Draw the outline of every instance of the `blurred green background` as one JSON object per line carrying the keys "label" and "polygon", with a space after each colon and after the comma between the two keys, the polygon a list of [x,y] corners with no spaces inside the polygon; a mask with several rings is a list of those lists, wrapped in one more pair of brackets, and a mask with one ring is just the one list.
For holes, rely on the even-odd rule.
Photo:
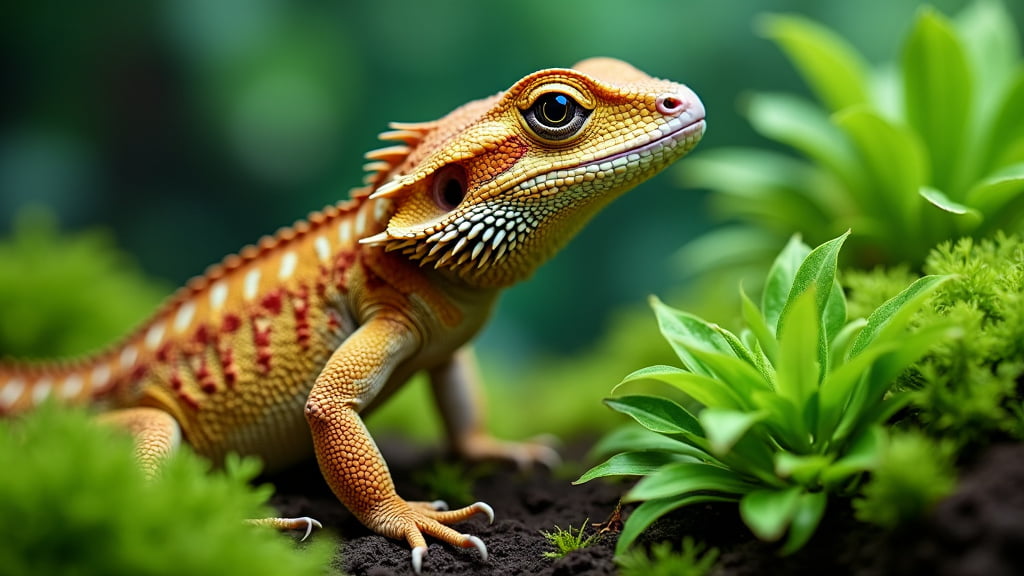
{"label": "blurred green background", "polygon": [[[62,231],[106,228],[146,275],[177,286],[227,254],[342,197],[361,180],[362,153],[378,146],[374,136],[390,121],[429,121],[466,101],[500,91],[528,72],[598,55],[620,57],[654,75],[686,82],[703,98],[708,111],[708,132],[697,152],[724,145],[764,144],[736,112],[746,90],[806,92],[779,51],[754,31],[757,14],[796,11],[836,30],[874,62],[893,58],[919,4],[911,0],[608,1],[418,2],[392,0],[358,3],[268,0],[93,0],[89,2],[22,1],[7,7],[0,28],[0,241],[12,232],[17,211],[29,204],[52,209]],[[642,303],[647,294],[672,292],[687,281],[673,256],[682,245],[710,227],[702,191],[682,189],[672,169],[608,208],[561,254],[530,281],[507,293],[481,339],[481,354],[487,366],[515,366],[526,360],[556,357],[588,350],[607,329],[614,310]],[[950,0],[931,3],[948,15],[957,12],[966,2]],[[1019,29],[1024,18],[1024,2],[1007,2]],[[623,374],[612,374],[595,388],[606,391]]]}

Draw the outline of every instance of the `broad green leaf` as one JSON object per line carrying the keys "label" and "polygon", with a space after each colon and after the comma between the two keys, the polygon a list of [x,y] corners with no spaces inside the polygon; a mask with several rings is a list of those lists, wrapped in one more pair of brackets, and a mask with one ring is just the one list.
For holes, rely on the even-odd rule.
{"label": "broad green leaf", "polygon": [[739,508],[742,519],[756,537],[763,541],[773,542],[781,538],[790,524],[797,509],[797,505],[802,489],[798,487],[791,487],[783,490],[755,490],[745,495],[740,501]]}
{"label": "broad green leaf", "polygon": [[811,252],[810,248],[803,243],[798,235],[794,235],[773,262],[768,274],[763,292],[761,309],[766,322],[773,335],[777,334],[778,323],[792,288],[797,272],[805,258]]}
{"label": "broad green leaf", "polygon": [[801,549],[813,535],[819,524],[824,514],[827,502],[827,492],[804,492],[798,499],[797,508],[790,526],[789,535],[785,544],[780,551],[784,556]]}
{"label": "broad green leaf", "polygon": [[783,239],[769,231],[742,225],[732,225],[712,230],[687,243],[674,255],[673,260],[678,262],[682,271],[693,277],[704,277],[716,270],[740,270],[746,267],[759,268],[773,257],[776,251],[774,246],[782,245]]}
{"label": "broad green leaf", "polygon": [[860,331],[851,348],[850,356],[854,357],[876,340],[884,340],[895,337],[904,332],[913,314],[929,295],[949,277],[931,275],[920,278],[900,293],[880,306],[869,315],[866,326]]}
{"label": "broad green leaf", "polygon": [[702,494],[694,494],[681,498],[668,498],[649,500],[640,504],[627,518],[616,544],[616,555],[621,555],[627,550],[641,533],[658,519],[668,513],[685,506],[701,503],[733,501],[737,498]]}
{"label": "broad green leaf", "polygon": [[982,174],[998,169],[1007,164],[1022,161],[1024,142],[1024,69],[1021,69],[1010,82],[989,125],[987,136],[982,138],[981,145],[985,149],[980,168]]}
{"label": "broad green leaf", "polygon": [[746,412],[734,410],[713,408],[707,408],[700,413],[698,417],[710,445],[712,454],[720,458],[729,453],[737,442],[757,423],[765,419],[768,414],[761,412]]}
{"label": "broad green leaf", "polygon": [[637,380],[651,379],[663,382],[679,389],[703,405],[709,407],[720,407],[736,409],[741,409],[747,404],[734,390],[725,383],[719,380],[673,367],[667,366],[652,366],[635,371],[624,378],[620,385]]}
{"label": "broad green leaf", "polygon": [[1020,48],[1013,17],[1008,13],[1002,1],[996,0],[977,0],[967,4],[965,8],[956,16],[954,23],[970,63],[978,100],[977,110],[992,109],[1018,66],[1020,55]]}
{"label": "broad green leaf", "polygon": [[[858,189],[864,186],[859,170],[856,154],[843,133],[832,124],[827,114],[819,107],[801,98],[788,94],[759,93],[750,96],[747,106],[747,115],[754,129],[765,136],[790,146],[828,170],[849,189]],[[836,212],[841,206],[831,206]]]}
{"label": "broad green leaf", "polygon": [[686,367],[692,371],[709,377],[714,375],[709,368],[694,356],[693,351],[705,350],[733,356],[732,348],[713,325],[691,314],[669,307],[656,297],[652,296],[649,300],[657,318],[661,333],[669,343]]}
{"label": "broad green leaf", "polygon": [[778,476],[808,487],[812,487],[818,482],[818,478],[833,460],[833,456],[816,454],[802,455],[783,451],[775,454],[775,471]]}
{"label": "broad green leaf", "polygon": [[662,452],[628,452],[620,454],[616,454],[604,462],[592,468],[572,484],[581,484],[596,478],[611,476],[635,475],[644,476],[650,474],[668,464],[683,461],[695,461],[683,456]]}
{"label": "broad green leaf", "polygon": [[830,372],[836,369],[847,361],[849,349],[853,341],[867,323],[866,319],[860,318],[849,321],[834,337],[830,343],[830,359],[829,368]]}
{"label": "broad green leaf", "polygon": [[905,113],[910,126],[914,128],[929,151],[932,174],[931,183],[947,192],[955,190],[958,182],[958,170],[963,166],[962,151],[971,103],[971,76],[963,49],[951,23],[932,8],[926,7],[920,11],[904,50],[902,62],[904,79]]}
{"label": "broad green leaf", "polygon": [[774,336],[774,332],[769,329],[761,312],[741,287],[740,291],[743,319],[759,343],[770,364],[775,365],[778,360],[778,343]]}
{"label": "broad green leaf", "polygon": [[589,451],[587,459],[591,461],[607,457],[620,452],[635,451],[660,451],[689,456],[699,459],[706,459],[709,455],[699,449],[684,442],[651,431],[638,425],[628,424],[619,427],[613,430],[600,439]]}
{"label": "broad green leaf", "polygon": [[[883,451],[888,439],[886,429],[878,424],[867,428],[859,435],[850,442],[850,446],[843,456],[834,462],[822,473],[821,480],[824,485],[831,490],[835,490],[848,480],[852,476],[865,472],[874,470],[880,462]],[[834,450],[838,450],[841,448],[835,445]]]}
{"label": "broad green leaf", "polygon": [[779,362],[776,368],[776,389],[779,394],[788,399],[802,412],[808,400],[817,389],[821,367],[819,353],[819,317],[816,309],[817,291],[815,287],[811,286],[796,297],[795,301],[788,302],[781,325]]}
{"label": "broad green leaf", "polygon": [[678,404],[664,398],[640,395],[631,395],[614,398],[604,399],[605,404],[616,411],[630,416],[647,429],[663,434],[673,434],[692,435],[698,437],[703,437],[703,431],[695,418],[684,408]]}
{"label": "broad green leaf", "polygon": [[844,291],[838,280],[834,280],[831,287],[831,292],[826,303],[822,318],[822,322],[825,330],[824,333],[828,343],[830,344],[834,338],[842,329],[845,325],[847,320],[847,305]]}
{"label": "broad green leaf", "polygon": [[872,365],[881,355],[890,351],[900,344],[896,342],[886,342],[873,344],[862,353],[852,357],[846,362],[828,374],[821,383],[819,398],[819,417],[817,438],[826,439],[833,436],[845,412],[849,407],[854,398],[863,395],[858,392],[858,387],[868,387],[866,377]]}
{"label": "broad green leaf", "polygon": [[917,216],[919,200],[918,191],[925,182],[925,176],[928,172],[928,157],[917,135],[908,128],[894,123],[868,107],[855,107],[835,114],[834,120],[853,141],[861,159],[868,185],[866,189],[872,192],[870,203],[861,207],[876,219],[902,226],[895,238],[910,243],[917,237]]}
{"label": "broad green leaf", "polygon": [[[1015,200],[1024,195],[1024,163],[1018,163],[1006,167],[977,183],[967,194],[966,202],[989,217],[1002,216],[1001,211]],[[1024,130],[1024,112],[1022,112],[1022,130]],[[1024,107],[1024,101],[1020,104]]]}
{"label": "broad green leaf", "polygon": [[748,492],[753,485],[732,470],[704,463],[681,462],[667,465],[640,480],[623,498],[624,502],[638,501],[672,497],[678,497],[697,492],[709,492],[721,495],[736,495]]}
{"label": "broad green leaf", "polygon": [[797,16],[772,15],[762,18],[759,23],[761,32],[779,45],[786,53],[817,97],[832,111],[868,102],[866,66],[858,53],[840,37],[830,30],[807,19]]}

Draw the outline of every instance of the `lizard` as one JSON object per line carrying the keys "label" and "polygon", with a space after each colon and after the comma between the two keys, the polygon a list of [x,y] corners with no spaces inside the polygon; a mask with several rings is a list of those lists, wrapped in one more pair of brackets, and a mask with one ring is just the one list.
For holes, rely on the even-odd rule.
{"label": "lizard", "polygon": [[[503,92],[467,103],[434,122],[392,123],[380,137],[388,146],[367,153],[365,184],[343,199],[225,258],[173,294],[152,317],[118,343],[80,359],[50,362],[6,361],[0,364],[0,415],[18,415],[52,396],[65,403],[98,405],[100,420],[133,433],[136,458],[146,475],[158,474],[160,463],[183,442],[216,463],[232,452],[259,456],[270,471],[314,455],[326,483],[352,514],[373,531],[409,543],[414,571],[421,572],[428,535],[457,547],[475,548],[485,561],[488,549],[479,537],[459,532],[450,526],[480,514],[493,521],[494,511],[483,501],[452,511],[442,503],[410,502],[397,495],[388,467],[361,419],[417,372],[426,371],[452,447],[464,457],[510,459],[521,463],[557,461],[557,453],[543,442],[504,442],[488,434],[470,339],[482,328],[501,290],[527,278],[572,238],[582,226],[609,202],[684,156],[704,136],[705,110],[698,96],[684,84],[652,78],[627,63],[609,58],[590,58],[570,68],[550,68],[527,75]],[[310,518],[269,518],[261,521],[283,529],[320,526]]]}

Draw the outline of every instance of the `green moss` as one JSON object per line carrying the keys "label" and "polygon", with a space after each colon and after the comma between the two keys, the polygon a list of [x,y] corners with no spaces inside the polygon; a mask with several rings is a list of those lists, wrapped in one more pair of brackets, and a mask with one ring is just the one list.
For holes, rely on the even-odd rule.
{"label": "green moss", "polygon": [[685,537],[682,542],[681,550],[675,552],[671,542],[661,542],[653,544],[648,552],[638,547],[616,557],[616,562],[619,566],[621,576],[702,576],[710,572],[718,558],[719,552],[716,548],[706,549],[704,545],[696,543],[691,537]]}
{"label": "green moss", "polygon": [[272,515],[265,503],[272,489],[268,486],[253,488],[248,485],[259,469],[255,460],[230,459],[224,472],[209,473],[209,466],[186,449],[169,458],[157,479],[147,482],[134,462],[131,438],[94,424],[85,413],[47,405],[20,420],[0,422],[0,519],[0,574],[69,574],[88,575],[151,574],[197,574],[238,575],[280,574],[285,566],[289,574],[324,574],[333,549],[329,538],[320,533],[311,544],[298,549],[291,539],[272,530],[246,525],[242,519]]}

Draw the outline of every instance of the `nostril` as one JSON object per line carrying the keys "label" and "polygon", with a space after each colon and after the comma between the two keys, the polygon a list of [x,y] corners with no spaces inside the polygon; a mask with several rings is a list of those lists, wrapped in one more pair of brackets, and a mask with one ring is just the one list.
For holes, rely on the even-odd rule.
{"label": "nostril", "polygon": [[684,101],[676,95],[661,95],[656,102],[656,107],[659,112],[666,115],[678,115],[684,108]]}

